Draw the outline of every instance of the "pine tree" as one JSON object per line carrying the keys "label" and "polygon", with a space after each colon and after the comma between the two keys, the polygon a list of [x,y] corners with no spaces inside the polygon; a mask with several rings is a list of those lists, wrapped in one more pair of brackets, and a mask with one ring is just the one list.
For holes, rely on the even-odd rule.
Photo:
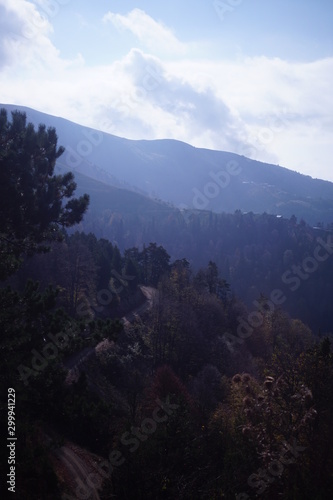
{"label": "pine tree", "polygon": [[31,123],[27,123],[25,114],[17,111],[12,112],[12,119],[10,123],[5,109],[0,109],[0,116],[0,279],[4,279],[11,275],[18,267],[23,254],[31,255],[37,251],[43,251],[47,250],[46,242],[62,239],[63,234],[62,229],[73,225],[81,221],[89,202],[89,196],[86,194],[79,198],[72,197],[76,188],[73,174],[69,172],[63,175],[55,175],[54,170],[57,160],[64,152],[64,147],[57,147],[57,137],[55,128],[47,128],[40,124],[37,131]]}

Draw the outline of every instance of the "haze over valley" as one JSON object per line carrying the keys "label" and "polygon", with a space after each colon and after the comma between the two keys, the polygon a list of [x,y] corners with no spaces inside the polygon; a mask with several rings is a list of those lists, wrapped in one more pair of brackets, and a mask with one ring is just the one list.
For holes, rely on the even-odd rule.
{"label": "haze over valley", "polygon": [[19,500],[216,500],[327,500],[333,498],[333,91],[333,1],[250,0],[141,2],[139,7],[132,0],[87,2],[76,0],[0,0],[0,342],[1,434],[4,439],[0,451],[1,488]]}

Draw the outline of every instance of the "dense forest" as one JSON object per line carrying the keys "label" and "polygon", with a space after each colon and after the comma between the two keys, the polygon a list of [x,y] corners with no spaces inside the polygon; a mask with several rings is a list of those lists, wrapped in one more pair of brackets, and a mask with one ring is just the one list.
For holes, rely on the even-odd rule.
{"label": "dense forest", "polygon": [[[268,296],[275,289],[281,289],[286,297],[284,307],[292,316],[301,318],[305,322],[315,331],[330,332],[333,319],[332,297],[333,293],[333,268],[331,260],[332,250],[332,225],[312,227],[303,220],[298,222],[295,216],[288,219],[267,214],[242,213],[238,211],[232,214],[195,211],[162,210],[149,215],[112,213],[108,210],[88,214],[80,224],[79,229],[110,240],[122,251],[132,246],[143,248],[145,242],[157,242],[165,248],[175,261],[187,257],[191,267],[197,271],[211,260],[216,263],[221,274],[232,286],[233,291],[245,302],[248,307],[253,308],[253,303],[261,294]],[[327,258],[316,257],[317,252]]]}
{"label": "dense forest", "polygon": [[55,175],[55,166],[64,149],[57,146],[57,131],[40,126],[36,131],[21,113],[13,113],[11,122],[4,110],[0,114],[0,254],[1,394],[2,433],[1,462],[2,479],[9,475],[8,420],[7,394],[15,392],[15,405],[10,407],[15,416],[16,453],[14,463],[16,498],[35,499],[238,499],[324,500],[333,497],[333,390],[332,315],[333,251],[330,227],[312,228],[303,221],[256,214],[221,214],[171,211],[160,219],[130,220],[118,213],[106,214],[103,224],[111,230],[102,235],[91,228],[92,216],[85,221],[90,192],[75,198],[76,186],[73,174]]}

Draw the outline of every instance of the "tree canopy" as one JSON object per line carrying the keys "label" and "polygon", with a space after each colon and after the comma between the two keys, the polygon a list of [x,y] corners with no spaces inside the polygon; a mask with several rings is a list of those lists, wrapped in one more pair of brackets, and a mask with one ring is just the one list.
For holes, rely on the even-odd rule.
{"label": "tree canopy", "polygon": [[77,199],[73,197],[76,186],[73,174],[69,172],[62,175],[55,175],[54,171],[57,159],[63,154],[65,148],[57,146],[57,136],[55,128],[46,129],[45,125],[40,124],[37,131],[32,123],[27,123],[26,114],[18,111],[12,112],[11,122],[5,109],[0,109],[0,255],[1,259],[0,272],[0,279],[5,279],[17,269],[20,257],[24,254],[32,254],[37,251],[46,250],[45,242],[59,240],[62,236],[62,228],[70,227],[81,221],[89,203],[89,196],[85,194]]}

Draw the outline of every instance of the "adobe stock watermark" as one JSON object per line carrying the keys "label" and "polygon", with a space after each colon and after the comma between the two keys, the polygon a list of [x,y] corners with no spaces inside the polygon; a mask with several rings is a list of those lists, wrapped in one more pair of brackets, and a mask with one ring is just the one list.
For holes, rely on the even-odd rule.
{"label": "adobe stock watermark", "polygon": [[[66,327],[64,332],[58,332],[57,334],[47,333],[45,341],[48,341],[40,352],[35,349],[30,350],[32,355],[30,366],[20,364],[17,368],[21,380],[26,387],[28,385],[30,377],[35,377],[40,373],[48,366],[49,362],[55,360],[59,355],[59,353],[68,347],[70,339],[78,338],[78,332],[74,331],[72,325],[70,324]],[[103,289],[98,292],[96,297],[97,303],[90,297],[86,297],[86,300],[78,305],[76,312],[79,317],[89,316],[91,309],[97,312],[102,312],[106,306],[112,302],[114,296],[122,292],[129,282],[135,278],[134,276],[128,276],[124,274],[121,275],[114,269],[111,274],[118,280],[118,284],[112,281],[109,289]]]}
{"label": "adobe stock watermark", "polygon": [[48,365],[50,361],[55,360],[59,355],[59,351],[62,351],[68,347],[70,339],[78,338],[78,334],[73,329],[70,323],[64,332],[59,332],[55,334],[49,333],[46,336],[48,341],[40,352],[35,349],[30,350],[32,355],[30,366],[28,366],[21,364],[17,367],[21,380],[26,387],[28,385],[30,377],[34,377],[41,373]]}
{"label": "adobe stock watermark", "polygon": [[[266,119],[266,123],[254,134],[246,139],[243,144],[237,152],[237,154],[247,157],[253,160],[258,159],[260,151],[264,151],[267,146],[272,143],[277,134],[282,132],[290,122],[289,114],[285,108],[280,113],[271,115]],[[234,178],[242,173],[242,168],[238,160],[234,159],[227,162],[225,169],[209,172],[209,179],[201,191],[196,187],[192,189],[193,196],[192,205],[195,208],[201,210],[206,209],[211,201],[220,195],[222,190],[227,188],[232,180]],[[189,208],[187,205],[183,204],[179,206],[183,214],[186,214],[185,209]]]}
{"label": "adobe stock watermark", "polygon": [[[130,453],[135,453],[143,442],[147,441],[149,437],[155,433],[159,425],[167,422],[170,416],[174,414],[180,405],[170,402],[170,396],[166,397],[165,401],[161,401],[158,397],[155,401],[156,406],[149,417],[143,419],[139,427],[132,426],[129,431],[124,432],[120,439],[121,444],[128,449]],[[122,452],[116,449],[110,452],[108,459],[95,466],[96,472],[88,474],[85,483],[78,477],[76,477],[77,487],[75,491],[75,499],[85,500],[89,498],[94,490],[101,488],[103,483],[103,479],[110,479],[114,469],[120,467],[126,462],[126,458]],[[74,500],[73,497],[67,494],[62,494],[62,500]]]}
{"label": "adobe stock watermark", "polygon": [[35,0],[38,8],[38,15],[32,17],[27,20],[24,25],[20,34],[23,37],[27,39],[31,39],[37,36],[40,31],[44,29],[49,21],[54,18],[58,15],[62,7],[68,5],[72,0]]}
{"label": "adobe stock watermark", "polygon": [[[84,301],[79,304],[76,309],[76,314],[80,317],[89,316],[91,310],[100,313],[104,310],[104,308],[111,304],[113,298],[121,293],[129,283],[131,281],[136,278],[135,276],[125,275],[124,272],[120,275],[116,270],[112,270],[111,273],[114,278],[110,283],[109,288],[102,289],[98,291],[95,298],[88,296],[84,296]],[[118,282],[118,285],[116,285],[115,278]]]}
{"label": "adobe stock watermark", "polygon": [[244,139],[244,143],[236,153],[247,157],[250,159],[255,160],[259,158],[259,153],[265,150],[266,147],[273,142],[277,134],[279,134],[289,126],[291,121],[291,114],[284,106],[279,113],[270,114],[268,117],[261,117],[266,121],[263,125],[259,127],[257,131],[248,135],[248,137]]}
{"label": "adobe stock watermark", "polygon": [[194,208],[199,209],[205,209],[209,204],[210,200],[219,196],[220,192],[224,189],[228,187],[230,183],[232,178],[240,174],[242,170],[239,164],[236,160],[229,160],[226,165],[225,170],[221,170],[217,172],[212,171],[209,173],[210,181],[206,183],[202,191],[197,188],[193,188],[192,191],[194,194],[192,202]]}
{"label": "adobe stock watermark", "polygon": [[[296,440],[295,438],[292,445],[291,445],[284,441],[282,450],[278,459],[272,461],[265,470],[261,468],[254,473],[250,475],[247,482],[250,487],[256,490],[255,496],[260,495],[268,488],[268,486],[272,483],[279,477],[281,477],[285,469],[285,466],[296,463],[296,460],[301,452],[303,452],[306,448],[297,444]],[[245,493],[241,493],[236,496],[236,500],[247,500],[251,497]]]}
{"label": "adobe stock watermark", "polygon": [[[256,300],[252,303],[257,309],[248,314],[247,318],[238,317],[237,336],[227,332],[223,334],[222,339],[226,344],[230,352],[233,353],[235,345],[239,346],[247,339],[251,336],[255,328],[259,328],[263,323],[265,314],[274,312],[276,307],[282,305],[288,299],[283,290],[276,288],[271,292],[269,297],[264,301],[260,302]],[[316,240],[318,244],[315,248],[312,256],[308,256],[304,258],[301,264],[293,265],[281,275],[281,280],[283,284],[289,286],[288,292],[294,292],[298,290],[303,282],[308,280],[312,274],[318,270],[320,264],[328,260],[333,253],[333,240],[330,234],[326,242],[319,236]]]}
{"label": "adobe stock watermark", "polygon": [[93,152],[94,148],[98,147],[102,144],[103,140],[103,133],[100,131],[92,129],[86,129],[82,131],[83,138],[76,145],[75,149],[70,146],[66,146],[65,151],[65,160],[66,166],[73,170],[77,169],[85,158],[89,156]]}
{"label": "adobe stock watermark", "polygon": [[[137,108],[139,104],[144,103],[150,93],[155,91],[161,84],[163,80],[162,76],[158,73],[154,67],[150,65],[146,65],[144,75],[141,80],[139,85],[134,88],[132,92],[125,96],[118,98],[111,103],[112,108],[111,113],[115,110],[120,114],[122,120],[126,119],[130,116],[131,112]],[[100,128],[108,133],[116,132],[116,124],[110,119],[103,119],[100,125]]]}
{"label": "adobe stock watermark", "polygon": [[[66,166],[72,170],[77,169],[83,161],[89,157],[95,148],[99,147],[102,143],[104,138],[104,133],[113,133],[116,129],[115,123],[110,119],[103,119],[100,123],[99,130],[88,128],[82,131],[82,138],[75,147],[67,145],[65,149],[65,160]],[[133,110],[146,99],[149,93],[157,89],[163,79],[152,66],[148,65],[145,68],[145,72],[140,85],[136,87],[132,94],[122,98],[116,99],[112,104],[112,108],[111,113],[115,110],[121,114],[122,120],[128,118]]]}
{"label": "adobe stock watermark", "polygon": [[227,15],[235,11],[237,7],[239,7],[243,2],[243,0],[227,0],[223,1],[219,0],[214,0],[213,5],[214,8],[218,16],[221,21],[224,21],[226,16]]}

